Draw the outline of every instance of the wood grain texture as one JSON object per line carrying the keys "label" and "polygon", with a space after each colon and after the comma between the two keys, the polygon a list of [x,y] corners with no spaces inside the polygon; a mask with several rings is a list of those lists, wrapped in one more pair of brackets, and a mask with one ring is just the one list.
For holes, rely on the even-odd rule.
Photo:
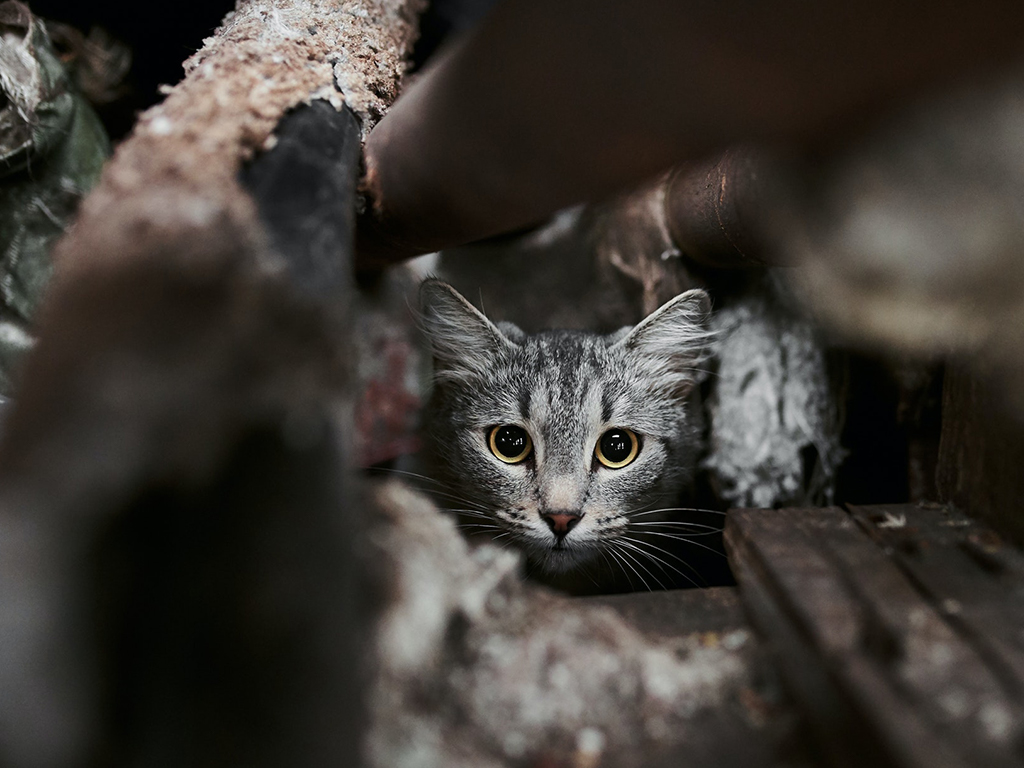
{"label": "wood grain texture", "polygon": [[[986,596],[973,627],[963,622],[948,600],[968,600],[972,581],[987,578],[983,565],[969,555],[930,559],[928,569],[948,571],[933,589],[925,588],[925,567],[907,565],[907,552],[942,551],[937,533],[952,530],[941,510],[918,507],[896,507],[883,510],[858,510],[851,515],[840,509],[736,510],[730,513],[725,536],[747,608],[755,624],[774,646],[781,671],[812,727],[826,759],[833,765],[952,766],[1010,766],[1023,764],[1018,748],[1024,711],[1016,681],[1010,681],[1017,594],[1007,582],[976,588]],[[889,541],[911,519],[923,519],[915,545]],[[980,617],[1003,617],[1008,626],[997,632]],[[954,589],[962,573],[965,586]]]}
{"label": "wood grain texture", "polygon": [[1024,429],[1008,410],[995,385],[962,367],[949,366],[943,384],[942,425],[936,479],[939,500],[969,511],[971,515],[984,521],[1019,545],[1024,544],[1024,517],[1021,513],[1021,501],[1024,497]]}
{"label": "wood grain texture", "polygon": [[992,669],[1007,692],[1016,698],[1024,698],[1024,555],[984,525],[948,507],[933,508],[916,505],[851,507],[851,511],[858,524],[879,544],[891,553],[891,557],[924,597],[942,612],[947,622],[972,645]]}

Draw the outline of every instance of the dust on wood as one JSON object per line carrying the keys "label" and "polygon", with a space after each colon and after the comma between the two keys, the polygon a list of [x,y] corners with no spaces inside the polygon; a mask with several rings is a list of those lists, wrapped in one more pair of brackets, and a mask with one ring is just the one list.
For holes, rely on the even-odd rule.
{"label": "dust on wood", "polygon": [[[1006,676],[1016,674],[1010,656],[1010,638],[991,623],[1002,619],[1017,627],[1019,592],[1024,582],[1017,573],[998,582],[974,557],[959,551],[954,539],[973,535],[941,509],[910,506],[856,509],[852,516],[840,509],[736,510],[730,513],[725,536],[748,610],[775,647],[783,673],[825,750],[839,765],[854,765],[866,759],[896,766],[1021,765],[1016,746],[1024,723],[1024,708],[1018,682],[1007,683]],[[979,594],[978,611],[950,610],[972,599]]]}

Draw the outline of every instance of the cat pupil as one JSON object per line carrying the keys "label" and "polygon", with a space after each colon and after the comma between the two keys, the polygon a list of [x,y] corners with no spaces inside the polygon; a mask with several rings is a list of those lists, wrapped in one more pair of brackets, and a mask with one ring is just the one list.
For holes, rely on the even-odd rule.
{"label": "cat pupil", "polygon": [[514,426],[503,426],[498,429],[495,435],[494,441],[496,449],[504,456],[508,458],[512,458],[520,456],[526,448],[528,438],[526,433],[522,428]]}
{"label": "cat pupil", "polygon": [[617,463],[626,460],[629,456],[632,450],[632,441],[626,432],[622,430],[610,430],[603,435],[601,439],[601,452],[609,461]]}

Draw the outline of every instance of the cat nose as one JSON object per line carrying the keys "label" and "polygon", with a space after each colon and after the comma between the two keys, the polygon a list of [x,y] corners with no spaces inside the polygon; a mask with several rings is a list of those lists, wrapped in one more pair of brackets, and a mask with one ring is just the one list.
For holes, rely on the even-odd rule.
{"label": "cat nose", "polygon": [[560,539],[565,537],[575,526],[583,515],[571,512],[552,512],[542,514],[542,517],[554,534]]}

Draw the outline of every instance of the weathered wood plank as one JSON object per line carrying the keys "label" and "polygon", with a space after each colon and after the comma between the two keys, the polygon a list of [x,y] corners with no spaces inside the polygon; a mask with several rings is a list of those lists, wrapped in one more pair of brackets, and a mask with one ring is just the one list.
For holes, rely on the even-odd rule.
{"label": "weathered wood plank", "polygon": [[1024,515],[1020,514],[1021,501],[1024,497],[1024,474],[1020,471],[1024,458],[1024,431],[1002,405],[1001,392],[982,376],[961,366],[949,365],[943,383],[942,424],[936,478],[939,500],[953,504],[992,526],[1019,545],[1024,545]]}
{"label": "weathered wood plank", "polygon": [[[839,508],[799,510],[737,510],[730,513],[725,536],[748,609],[760,628],[776,646],[783,673],[819,736],[823,750],[836,765],[852,765],[850,749],[865,750],[861,740],[869,739],[885,764],[900,766],[975,765],[1022,765],[1021,756],[1016,753],[1017,735],[1024,719],[1019,700],[1003,685],[1001,672],[916,585],[891,555],[860,530],[854,520]],[[844,727],[836,718],[853,718],[854,725]]]}
{"label": "weathered wood plank", "polygon": [[745,604],[754,626],[768,641],[773,650],[778,669],[790,693],[804,713],[815,713],[810,717],[803,714],[818,749],[828,757],[828,764],[842,768],[858,768],[865,765],[894,766],[871,738],[869,729],[848,699],[831,679],[826,667],[817,660],[815,647],[787,613],[787,609],[772,588],[755,553],[748,550],[745,541],[734,538],[730,545],[734,572],[741,586]]}
{"label": "weathered wood plank", "polygon": [[931,505],[850,507],[853,517],[869,535],[892,553],[893,559],[930,601],[947,615],[946,620],[966,638],[998,673],[997,677],[1009,694],[1019,701],[1024,700],[1024,555],[985,526],[950,508]]}

